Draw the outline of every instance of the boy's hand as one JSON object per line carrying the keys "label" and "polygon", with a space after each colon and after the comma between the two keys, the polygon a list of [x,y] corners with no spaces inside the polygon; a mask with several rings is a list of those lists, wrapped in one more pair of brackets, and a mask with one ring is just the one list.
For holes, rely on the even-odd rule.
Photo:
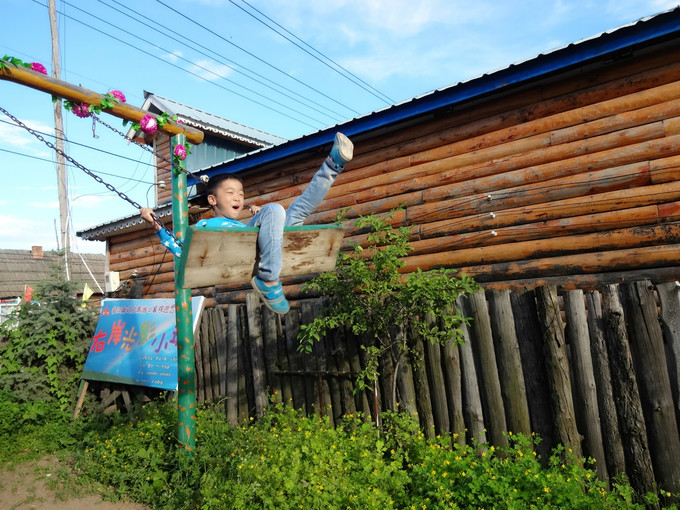
{"label": "boy's hand", "polygon": [[141,218],[154,227],[154,230],[157,231],[161,229],[160,223],[156,221],[156,216],[151,208],[142,207],[140,210]]}
{"label": "boy's hand", "polygon": [[245,205],[245,208],[253,215],[257,214],[261,209],[261,207],[256,205]]}

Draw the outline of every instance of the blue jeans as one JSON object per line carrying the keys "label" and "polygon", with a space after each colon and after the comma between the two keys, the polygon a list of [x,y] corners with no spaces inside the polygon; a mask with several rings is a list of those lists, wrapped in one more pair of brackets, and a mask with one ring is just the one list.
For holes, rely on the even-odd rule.
{"label": "blue jeans", "polygon": [[279,280],[282,263],[282,255],[283,233],[284,226],[300,226],[324,199],[338,174],[342,172],[343,167],[337,166],[331,158],[328,156],[304,191],[286,210],[280,204],[272,203],[264,205],[258,213],[248,223],[247,227],[259,227],[258,244],[260,258],[257,277],[264,281],[274,282]]}

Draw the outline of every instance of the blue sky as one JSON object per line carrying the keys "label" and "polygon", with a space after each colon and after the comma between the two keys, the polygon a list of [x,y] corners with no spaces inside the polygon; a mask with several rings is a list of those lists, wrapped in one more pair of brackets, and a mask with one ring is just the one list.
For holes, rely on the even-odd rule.
{"label": "blue sky", "polygon": [[[116,89],[125,93],[128,102],[141,107],[145,90],[283,137],[295,138],[515,63],[677,6],[679,2],[664,0],[420,0],[247,0],[57,0],[61,79],[101,93]],[[51,149],[0,113],[0,159],[3,175],[3,191],[0,195],[0,248],[29,250],[33,245],[56,249],[59,218],[55,158]],[[127,142],[119,135],[98,125],[93,136],[92,121],[64,113],[68,152],[71,157],[140,204],[153,204],[151,154]],[[51,42],[47,0],[0,0],[4,28],[0,34],[0,54],[42,63],[51,75]],[[70,219],[73,232],[136,213],[134,208],[77,168],[69,167]],[[54,124],[52,100],[47,94],[10,82],[0,81],[0,106],[48,139]],[[73,239],[73,249],[85,252],[105,253],[104,243]],[[124,130],[120,119],[104,115],[103,119],[117,129]],[[287,39],[256,20],[255,15],[286,35]],[[349,79],[331,68],[338,65],[352,74]]]}

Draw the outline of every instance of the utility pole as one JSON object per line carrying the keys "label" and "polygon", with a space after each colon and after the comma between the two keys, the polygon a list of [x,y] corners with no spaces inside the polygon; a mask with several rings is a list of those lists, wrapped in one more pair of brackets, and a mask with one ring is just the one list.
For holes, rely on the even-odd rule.
{"label": "utility pole", "polygon": [[[62,104],[60,99],[54,102],[54,115],[56,146],[61,152],[56,152],[57,164],[57,175],[61,233],[61,243],[64,254],[64,262],[66,274],[66,279],[70,281],[69,263],[68,259],[70,248],[70,239],[68,221],[68,187],[65,160],[63,156],[65,135],[63,129]],[[49,13],[51,33],[52,49],[52,74],[56,79],[60,79],[60,67],[59,48],[58,29],[55,0],[49,0]]]}

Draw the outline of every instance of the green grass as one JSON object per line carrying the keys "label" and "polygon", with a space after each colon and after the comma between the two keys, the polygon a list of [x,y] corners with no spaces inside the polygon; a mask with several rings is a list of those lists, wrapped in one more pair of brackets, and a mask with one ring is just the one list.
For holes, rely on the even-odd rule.
{"label": "green grass", "polygon": [[614,484],[610,491],[597,479],[591,462],[576,458],[560,447],[543,468],[533,449],[536,439],[511,434],[507,450],[484,445],[461,446],[445,437],[428,441],[405,413],[385,413],[381,431],[360,416],[348,416],[333,428],[325,418],[305,416],[282,404],[270,406],[262,419],[233,427],[227,424],[224,414],[207,406],[197,411],[197,432],[195,457],[189,458],[177,442],[176,420],[177,412],[173,402],[149,403],[135,417],[90,415],[73,422],[68,414],[41,404],[18,404],[7,394],[0,394],[0,461],[16,464],[57,452],[71,471],[60,471],[58,482],[70,491],[99,489],[109,499],[129,499],[157,509],[284,509],[349,508],[366,509],[523,508],[644,508],[644,498],[634,494],[625,480]]}

